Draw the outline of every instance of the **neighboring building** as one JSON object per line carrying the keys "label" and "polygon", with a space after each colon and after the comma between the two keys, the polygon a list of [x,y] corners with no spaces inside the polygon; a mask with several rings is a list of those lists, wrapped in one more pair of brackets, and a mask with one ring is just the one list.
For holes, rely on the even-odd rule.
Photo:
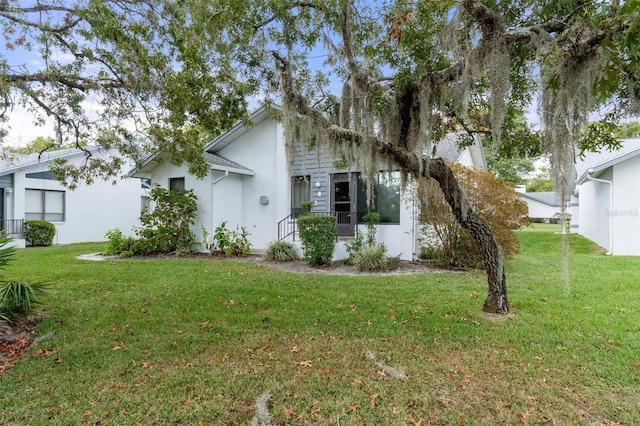
{"label": "neighboring building", "polygon": [[[173,166],[161,155],[149,156],[140,168],[132,171],[131,176],[149,179],[165,188],[191,188],[198,197],[198,214],[193,232],[201,236],[203,227],[210,233],[225,220],[230,228],[245,227],[251,235],[249,239],[254,250],[265,250],[269,243],[278,239],[298,240],[296,219],[306,205],[312,205],[312,212],[336,216],[338,224],[338,237],[353,237],[355,230],[366,231],[361,218],[367,211],[366,198],[362,176],[354,169],[340,169],[336,157],[324,147],[319,151],[305,152],[300,148],[293,164],[289,166],[285,150],[283,125],[272,118],[273,109],[264,107],[251,114],[251,126],[240,123],[208,144],[203,153],[211,171],[203,180],[189,174],[186,167]],[[397,172],[381,172],[376,183],[374,202],[376,211],[382,216],[377,230],[377,241],[385,243],[389,254],[404,259],[416,258],[419,206],[402,194],[400,177]],[[459,150],[453,136],[439,143],[437,155],[477,168],[487,168],[479,140],[471,147]],[[344,244],[337,244],[335,259],[347,257]]]}
{"label": "neighboring building", "polygon": [[[6,153],[0,163],[0,227],[10,236],[15,239],[17,246],[24,247],[25,243],[22,233],[24,221],[33,220],[45,220],[53,223],[57,229],[54,244],[62,244],[105,240],[104,234],[109,230],[118,227],[126,234],[131,232],[133,227],[140,225],[139,219],[142,199],[144,192],[138,179],[118,180],[115,184],[98,180],[91,185],[81,184],[73,190],[64,187],[49,170],[50,162],[61,157],[74,164],[80,164],[85,158],[84,152],[76,149],[67,149],[42,153],[39,159],[38,154],[26,155]],[[112,155],[102,150],[90,149],[93,156]]]}
{"label": "neighboring building", "polygon": [[579,233],[608,250],[611,255],[640,255],[640,138],[621,140],[622,146],[619,150],[596,153],[587,153],[584,159],[577,163],[576,168],[578,177],[576,190],[580,200],[580,222]]}
{"label": "neighboring building", "polygon": [[[555,192],[520,192],[522,198],[527,204],[529,217],[536,222],[541,220],[546,223],[553,223],[559,218],[562,211],[559,194]],[[567,207],[567,211],[570,215],[570,222],[571,232],[578,232],[579,207],[578,196],[572,195],[569,205]]]}

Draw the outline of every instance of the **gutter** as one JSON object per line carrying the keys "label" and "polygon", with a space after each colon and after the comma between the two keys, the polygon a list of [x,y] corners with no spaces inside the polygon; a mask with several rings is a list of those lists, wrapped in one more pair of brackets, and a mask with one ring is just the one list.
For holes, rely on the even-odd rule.
{"label": "gutter", "polygon": [[592,177],[593,169],[589,169],[586,176],[586,180],[590,180],[596,182],[607,184],[609,185],[609,238],[610,250],[605,254],[609,255],[613,255],[613,193],[613,182],[608,180],[597,178]]}

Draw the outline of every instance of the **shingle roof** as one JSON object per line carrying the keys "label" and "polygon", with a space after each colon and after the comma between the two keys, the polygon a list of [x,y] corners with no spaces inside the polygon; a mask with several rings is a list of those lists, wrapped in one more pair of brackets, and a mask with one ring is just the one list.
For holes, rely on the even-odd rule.
{"label": "shingle roof", "polygon": [[520,194],[522,197],[537,201],[546,204],[550,206],[559,207],[560,205],[559,199],[559,195],[555,192],[529,192],[525,193]]}
{"label": "shingle roof", "polygon": [[212,169],[216,170],[227,171],[248,175],[253,175],[256,173],[254,171],[233,161],[216,154],[204,153],[204,157],[207,163]]}
{"label": "shingle roof", "polygon": [[450,133],[446,135],[445,134],[444,138],[437,142],[435,146],[435,157],[440,157],[448,160],[455,163],[460,157],[464,150],[459,147],[457,141],[457,134],[453,133]]}
{"label": "shingle roof", "polygon": [[585,180],[590,168],[595,178],[599,173],[612,166],[635,156],[640,155],[640,137],[633,139],[627,139],[621,140],[622,146],[619,150],[611,151],[605,151],[596,153],[588,152],[583,159],[579,159],[576,163],[576,168],[578,179],[577,183],[580,184]]}
{"label": "shingle roof", "polygon": [[[10,174],[17,170],[51,161],[58,158],[72,157],[78,155],[84,155],[84,152],[78,149],[73,148],[54,151],[48,151],[41,154],[30,154],[26,155],[22,154],[5,153],[0,159],[0,176]],[[93,147],[88,149],[93,153],[99,150],[100,148]]]}

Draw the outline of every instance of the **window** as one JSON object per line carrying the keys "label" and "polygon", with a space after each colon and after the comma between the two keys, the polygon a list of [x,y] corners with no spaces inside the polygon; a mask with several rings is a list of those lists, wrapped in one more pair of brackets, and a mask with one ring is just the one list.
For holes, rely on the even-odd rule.
{"label": "window", "polygon": [[26,189],[25,220],[43,220],[55,222],[61,222],[65,220],[65,191],[60,191]]}
{"label": "window", "polygon": [[179,178],[170,178],[169,181],[169,190],[177,192],[186,190],[185,189],[185,180],[184,176]]}
{"label": "window", "polygon": [[291,214],[298,214],[303,213],[302,203],[310,202],[311,195],[310,192],[310,176],[293,176],[291,184]]}
{"label": "window", "polygon": [[357,188],[357,205],[358,221],[363,222],[362,218],[368,211],[377,211],[380,215],[380,223],[387,223],[400,224],[400,204],[401,180],[399,172],[395,171],[393,172],[380,172],[377,181],[374,185],[370,206],[367,205],[367,194],[366,185],[362,176],[358,173]]}
{"label": "window", "polygon": [[51,180],[57,180],[54,174],[50,171],[43,171],[45,172],[27,173],[26,176],[28,178],[38,179]]}

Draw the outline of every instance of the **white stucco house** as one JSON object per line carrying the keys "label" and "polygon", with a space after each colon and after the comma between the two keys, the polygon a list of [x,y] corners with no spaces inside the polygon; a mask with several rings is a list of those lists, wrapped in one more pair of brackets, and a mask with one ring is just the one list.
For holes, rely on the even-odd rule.
{"label": "white stucco house", "polygon": [[[241,122],[206,145],[203,154],[209,168],[209,174],[203,179],[190,175],[185,167],[173,166],[161,153],[147,158],[140,167],[131,172],[130,176],[146,179],[165,188],[192,189],[198,198],[198,211],[195,225],[192,230],[198,239],[204,228],[210,233],[225,220],[228,228],[245,227],[250,234],[249,239],[255,251],[262,251],[273,241],[283,239],[298,242],[296,219],[306,202],[313,205],[311,211],[317,214],[333,215],[337,217],[339,242],[336,246],[335,260],[347,257],[342,239],[352,237],[356,230],[365,231],[366,227],[362,222],[362,216],[368,211],[362,178],[356,170],[341,169],[335,155],[326,150],[306,152],[300,148],[291,167],[286,156],[283,125],[272,117],[275,107],[262,107],[251,115],[251,126]],[[398,173],[380,172],[376,186],[374,208],[382,216],[377,232],[377,241],[385,243],[389,254],[404,259],[417,258],[418,205],[402,194]],[[438,144],[437,155],[473,167],[486,169],[486,164],[479,140],[469,148],[458,149],[454,138],[449,138]]]}
{"label": "white stucco house", "polygon": [[[528,207],[528,214],[531,219],[541,219],[545,221],[552,221],[558,218],[562,211],[559,193],[552,192],[520,192],[522,200],[526,202]],[[570,225],[572,233],[577,233],[579,226],[579,208],[578,197],[572,194],[569,204],[566,207],[566,212],[570,214]]]}
{"label": "white stucco house", "polygon": [[[39,154],[25,155],[5,153],[0,162],[0,223],[3,230],[14,239],[17,247],[25,247],[25,241],[22,233],[24,222],[30,220],[45,220],[53,223],[57,230],[53,244],[62,244],[105,240],[104,235],[108,230],[118,227],[126,234],[139,224],[142,197],[146,194],[139,179],[130,179],[119,180],[115,183],[98,180],[91,185],[81,184],[74,190],[70,190],[57,181],[49,169],[51,162],[58,158],[62,158],[77,165],[86,158],[84,152],[76,149],[66,149]],[[89,148],[93,156],[106,156],[115,154],[98,149]]]}
{"label": "white stucco house", "polygon": [[577,176],[576,191],[579,195],[580,203],[579,207],[580,221],[579,233],[606,249],[612,255],[640,255],[640,138],[621,140],[622,146],[619,150],[588,154],[576,164]]}

